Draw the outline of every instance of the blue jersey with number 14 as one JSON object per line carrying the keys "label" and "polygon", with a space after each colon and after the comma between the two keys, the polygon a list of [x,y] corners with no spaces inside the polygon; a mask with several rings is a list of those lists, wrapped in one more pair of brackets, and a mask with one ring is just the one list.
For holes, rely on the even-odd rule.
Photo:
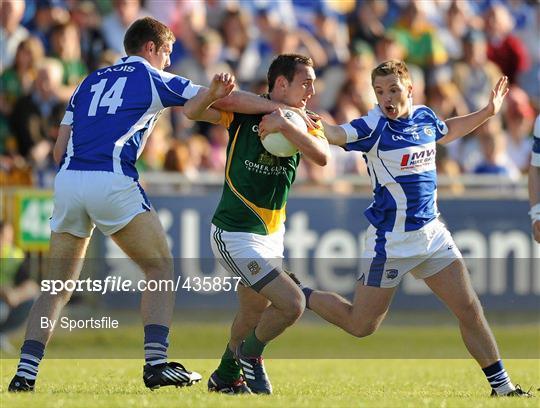
{"label": "blue jersey with number 14", "polygon": [[187,100],[196,95],[200,88],[187,79],[155,69],[143,58],[137,56],[123,57],[117,64],[93,72],[80,84],[69,102],[62,124],[73,126],[65,155],[61,164],[61,170],[105,171],[123,174],[138,180],[138,174],[135,168],[135,162],[141,153],[158,117],[164,108],[172,106],[183,106]]}

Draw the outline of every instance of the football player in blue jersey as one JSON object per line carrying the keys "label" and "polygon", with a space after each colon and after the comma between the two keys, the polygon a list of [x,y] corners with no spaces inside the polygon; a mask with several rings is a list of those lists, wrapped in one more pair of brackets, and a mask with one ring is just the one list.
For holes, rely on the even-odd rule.
{"label": "football player in blue jersey", "polygon": [[[135,163],[162,110],[171,106],[183,106],[187,100],[201,92],[209,92],[187,79],[162,71],[169,65],[174,35],[168,27],[153,18],[147,17],[133,22],[125,35],[124,44],[127,56],[114,65],[97,70],[84,79],[72,96],[61,125],[53,156],[61,166],[55,180],[54,210],[51,220],[51,233],[48,270],[45,278],[63,281],[78,279],[89,240],[95,226],[117,243],[119,247],[139,265],[148,280],[173,280],[173,263],[163,227],[139,183]],[[144,327],[145,364],[143,374],[145,385],[152,389],[170,385],[179,386],[190,385],[200,380],[202,375],[187,370],[181,364],[167,361],[168,337],[175,300],[174,292],[165,290],[157,292],[146,291],[142,292],[141,311]],[[55,295],[43,291],[32,309],[17,371],[9,386],[9,391],[33,391],[39,365],[53,330],[42,322],[56,322],[64,305],[69,301],[72,291],[64,290]],[[218,109],[246,113],[269,113],[284,106],[240,90],[231,93],[233,86],[223,87],[222,99],[213,104]]]}
{"label": "football player in blue jersey", "polygon": [[534,127],[534,136],[533,149],[531,158],[531,162],[529,170],[529,178],[528,182],[530,205],[531,205],[530,214],[532,222],[532,228],[534,239],[540,244],[540,114],[536,119]]}
{"label": "football player in blue jersey", "polygon": [[488,104],[482,109],[465,116],[441,120],[427,106],[413,106],[411,96],[413,87],[405,62],[390,59],[373,69],[371,78],[378,105],[365,116],[340,126],[323,125],[330,143],[363,152],[372,182],[374,201],[364,213],[371,224],[367,231],[365,251],[362,257],[360,274],[352,303],[334,293],[319,291],[303,287],[307,306],[323,318],[357,337],[369,336],[378,328],[386,314],[397,286],[405,274],[411,272],[417,279],[422,279],[458,318],[463,341],[484,372],[492,388],[492,395],[526,396],[530,394],[513,385],[502,364],[496,342],[483,313],[482,307],[473,289],[461,254],[444,224],[439,220],[436,199],[437,190],[435,160],[436,142],[444,144],[464,136],[498,113],[508,90],[506,77],[501,77],[492,91]]}

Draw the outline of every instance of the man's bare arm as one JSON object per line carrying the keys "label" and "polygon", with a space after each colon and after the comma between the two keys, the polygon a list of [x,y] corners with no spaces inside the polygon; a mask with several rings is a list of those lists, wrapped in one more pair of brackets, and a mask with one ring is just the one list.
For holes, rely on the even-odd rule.
{"label": "man's bare arm", "polygon": [[72,128],[70,125],[61,124],[59,128],[58,136],[53,150],[53,157],[56,164],[59,165],[66,151]]}
{"label": "man's bare arm", "polygon": [[324,129],[324,133],[329,143],[335,145],[342,146],[346,144],[347,140],[347,136],[345,130],[341,126],[337,125],[332,125],[324,121],[322,121]]}

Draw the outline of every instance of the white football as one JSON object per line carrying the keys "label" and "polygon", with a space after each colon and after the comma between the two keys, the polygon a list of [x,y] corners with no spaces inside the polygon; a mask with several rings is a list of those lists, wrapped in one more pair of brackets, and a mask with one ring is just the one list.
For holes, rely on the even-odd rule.
{"label": "white football", "polygon": [[[290,142],[281,132],[269,133],[261,142],[266,150],[273,155],[280,157],[288,157],[292,156],[298,152],[297,147]],[[307,126],[302,117],[292,110],[284,110],[284,116],[291,121],[298,127],[304,131],[307,131]]]}

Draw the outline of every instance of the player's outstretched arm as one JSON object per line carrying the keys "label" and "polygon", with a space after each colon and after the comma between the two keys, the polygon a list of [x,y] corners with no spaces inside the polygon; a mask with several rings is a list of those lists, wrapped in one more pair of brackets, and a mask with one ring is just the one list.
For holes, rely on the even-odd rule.
{"label": "player's outstretched arm", "polygon": [[332,125],[322,120],[325,135],[329,143],[335,145],[342,146],[346,144],[347,140],[347,136],[345,130],[341,126],[337,125]]}
{"label": "player's outstretched arm", "polygon": [[270,113],[279,108],[286,107],[282,104],[280,104],[259,96],[253,93],[242,91],[233,91],[230,95],[215,102],[213,107],[223,111],[250,114],[261,114]]}
{"label": "player's outstretched arm", "polygon": [[56,164],[59,165],[67,149],[67,147],[72,128],[70,125],[61,124],[59,128],[58,136],[53,150],[53,157]]}
{"label": "player's outstretched arm", "polygon": [[532,232],[535,240],[540,244],[540,167],[531,164],[529,170],[528,189],[529,187],[529,196],[531,208],[530,212],[532,223]]}
{"label": "player's outstretched arm", "polygon": [[534,128],[534,142],[532,151],[528,182],[529,197],[531,208],[530,212],[532,223],[532,230],[534,238],[540,244],[540,115],[537,116]]}
{"label": "player's outstretched arm", "polygon": [[208,89],[204,88],[199,91],[196,96],[187,101],[184,107],[184,113],[189,119],[209,122],[214,123],[219,123],[221,118],[221,112],[209,107],[216,101],[221,98],[228,96],[232,91],[234,87],[234,76],[227,73],[221,73],[215,75]]}
{"label": "player's outstretched arm", "polygon": [[438,141],[440,142],[438,143],[445,144],[462,137],[468,134],[481,125],[490,118],[499,112],[505,97],[508,92],[508,79],[506,76],[502,76],[497,83],[491,93],[489,102],[484,108],[470,114],[445,120],[448,128],[448,133]]}
{"label": "player's outstretched arm", "polygon": [[262,139],[270,133],[276,132],[280,132],[296,146],[308,159],[321,166],[325,166],[329,160],[330,154],[327,140],[321,137],[314,136],[297,127],[294,123],[286,118],[280,108],[272,113],[265,115],[259,124],[259,134]]}

